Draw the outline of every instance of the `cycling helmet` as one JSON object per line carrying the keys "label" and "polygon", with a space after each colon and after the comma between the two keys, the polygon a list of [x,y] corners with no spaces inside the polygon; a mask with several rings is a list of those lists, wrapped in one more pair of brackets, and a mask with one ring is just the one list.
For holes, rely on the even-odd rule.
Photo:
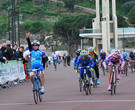
{"label": "cycling helmet", "polygon": [[93,52],[94,51],[94,47],[89,47],[88,50],[89,52]]}
{"label": "cycling helmet", "polygon": [[33,47],[35,44],[36,46],[40,46],[40,42],[38,40],[35,40],[31,43]]}
{"label": "cycling helmet", "polygon": [[104,51],[105,50],[101,49],[100,53],[104,53]]}
{"label": "cycling helmet", "polygon": [[122,54],[124,58],[129,56],[128,55],[125,51],[123,54],[122,52]]}
{"label": "cycling helmet", "polygon": [[87,55],[87,51],[86,50],[82,50],[81,52],[81,56],[86,56]]}
{"label": "cycling helmet", "polygon": [[133,53],[135,53],[135,50],[133,50]]}
{"label": "cycling helmet", "polygon": [[113,54],[114,59],[115,58],[119,58],[120,54],[118,50],[115,50]]}
{"label": "cycling helmet", "polygon": [[79,49],[76,51],[76,55],[80,55],[81,49]]}

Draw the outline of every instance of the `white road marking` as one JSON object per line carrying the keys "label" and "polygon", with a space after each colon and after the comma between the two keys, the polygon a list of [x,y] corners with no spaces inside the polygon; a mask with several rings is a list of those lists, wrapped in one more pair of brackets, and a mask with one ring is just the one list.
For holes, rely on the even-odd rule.
{"label": "white road marking", "polygon": [[[78,101],[59,101],[45,102],[39,102],[39,104],[63,104],[76,103],[109,103],[112,102],[110,103],[121,102],[119,103],[124,102],[135,102],[135,100],[78,100],[80,101],[76,100]],[[0,104],[0,106],[9,106],[22,105],[31,105],[36,104],[34,102],[32,103],[10,103],[4,104]]]}

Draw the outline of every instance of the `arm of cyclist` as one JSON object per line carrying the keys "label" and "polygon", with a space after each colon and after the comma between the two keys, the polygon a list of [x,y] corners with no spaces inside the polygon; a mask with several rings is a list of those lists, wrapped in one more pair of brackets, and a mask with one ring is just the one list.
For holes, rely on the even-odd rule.
{"label": "arm of cyclist", "polygon": [[76,72],[77,72],[79,64],[81,63],[81,58],[80,56],[77,60],[76,65]]}
{"label": "arm of cyclist", "polygon": [[30,34],[30,33],[29,31],[26,35],[26,39],[28,43],[28,47],[30,51],[32,48],[32,46],[29,38]]}
{"label": "arm of cyclist", "polygon": [[112,59],[113,54],[111,54],[107,56],[103,62],[103,65],[105,69],[107,69],[107,65],[106,65],[109,60],[110,62],[111,57]]}
{"label": "arm of cyclist", "polygon": [[90,62],[91,66],[90,71],[93,72],[93,69],[95,64],[94,60],[90,57]]}
{"label": "arm of cyclist", "polygon": [[75,56],[74,65],[74,69],[76,69],[76,66],[78,58],[79,57]]}

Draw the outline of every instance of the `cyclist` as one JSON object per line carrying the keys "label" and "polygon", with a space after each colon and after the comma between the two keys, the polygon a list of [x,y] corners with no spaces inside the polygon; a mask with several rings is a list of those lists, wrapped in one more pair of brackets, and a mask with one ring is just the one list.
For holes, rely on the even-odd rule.
{"label": "cyclist", "polygon": [[[112,69],[112,64],[116,64],[118,66],[118,70],[117,79],[120,79],[120,70],[122,70],[124,66],[125,63],[123,57],[119,52],[118,50],[114,50],[116,51],[112,53],[107,57],[106,58],[106,59],[103,63],[103,64],[106,70],[106,62],[110,61],[109,62],[109,70],[110,74],[109,77],[109,84],[108,89],[110,92],[111,88],[111,83]],[[120,66],[121,63],[121,68]]]}
{"label": "cyclist", "polygon": [[[78,72],[78,67],[80,63],[80,67],[88,66],[92,66],[90,67],[92,68],[88,67],[86,71],[88,72],[88,76],[90,79],[90,84],[93,85],[92,77],[92,73],[91,73],[93,70],[94,66],[94,62],[92,58],[87,54],[87,51],[83,50],[82,49],[81,56],[80,55],[77,61],[76,68],[76,72]],[[81,68],[80,71],[80,76],[82,80],[83,78],[84,68]]]}
{"label": "cyclist", "polygon": [[74,62],[74,69],[76,69],[76,67],[77,61],[80,55],[81,49],[78,49],[76,52],[76,54]]}
{"label": "cyclist", "polygon": [[102,67],[102,64],[106,57],[106,51],[105,53],[103,49],[102,49],[99,54],[100,60],[100,67]]}
{"label": "cyclist", "polygon": [[96,74],[97,80],[97,84],[100,84],[99,75],[98,61],[98,57],[97,53],[94,49],[94,47],[90,47],[88,50],[88,53],[92,59],[93,59],[95,63],[94,68]]}
{"label": "cyclist", "polygon": [[[42,69],[43,70],[42,75],[40,70],[41,84],[41,88],[40,93],[43,94],[44,94],[45,90],[44,88],[45,78],[45,73],[44,69],[45,65],[45,56],[46,58],[45,52],[43,52],[39,49],[40,43],[39,41],[35,40],[31,43],[29,38],[30,34],[30,33],[29,31],[26,35],[26,38],[28,43],[28,47],[30,51],[30,57],[31,65],[31,69]],[[30,79],[33,85],[33,80],[34,72],[30,72]]]}
{"label": "cyclist", "polygon": [[124,67],[125,69],[127,65],[127,71],[128,69],[128,65],[129,57],[128,53],[124,52],[123,51],[122,55],[125,62],[128,62],[126,63],[125,63]]}
{"label": "cyclist", "polygon": [[132,69],[134,73],[134,69],[135,65],[134,66],[135,55],[133,51],[132,50],[129,54],[130,61],[131,69],[131,71]]}

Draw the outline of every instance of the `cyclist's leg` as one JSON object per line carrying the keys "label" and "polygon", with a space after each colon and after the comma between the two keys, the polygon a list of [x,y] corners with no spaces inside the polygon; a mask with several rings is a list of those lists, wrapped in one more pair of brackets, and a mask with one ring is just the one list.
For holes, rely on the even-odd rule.
{"label": "cyclist's leg", "polygon": [[100,61],[100,67],[102,67],[103,60],[101,58]]}
{"label": "cyclist's leg", "polygon": [[33,85],[33,80],[34,72],[31,72],[29,73],[30,79]]}
{"label": "cyclist's leg", "polygon": [[[90,68],[87,68],[88,77],[91,78],[92,78],[92,73],[90,72]],[[89,66],[89,65],[88,64],[88,66]]]}
{"label": "cyclist's leg", "polygon": [[45,72],[43,66],[42,65],[37,69],[41,69],[43,71],[40,71],[40,75],[41,83],[41,89],[40,91],[43,95],[45,91],[44,87],[45,81]]}
{"label": "cyclist's leg", "polygon": [[95,63],[94,67],[97,79],[97,84],[100,84],[99,75],[99,69],[97,65]]}
{"label": "cyclist's leg", "polygon": [[133,71],[134,73],[135,64],[134,63],[134,59],[133,61]]}
{"label": "cyclist's leg", "polygon": [[109,84],[111,84],[112,78],[112,66],[109,66]]}
{"label": "cyclist's leg", "polygon": [[120,60],[117,64],[118,66],[118,70],[117,79],[120,79],[120,73],[121,69],[120,68],[121,63]]}
{"label": "cyclist's leg", "polygon": [[80,70],[80,78],[83,79],[83,77],[84,69],[82,67]]}
{"label": "cyclist's leg", "polygon": [[[29,73],[30,79],[33,85],[33,80],[34,72],[31,72]],[[31,66],[31,70],[35,69],[35,67],[33,66]]]}
{"label": "cyclist's leg", "polygon": [[112,76],[112,68],[111,64],[113,63],[109,63],[109,83],[108,90],[110,91],[111,90],[111,86]]}

